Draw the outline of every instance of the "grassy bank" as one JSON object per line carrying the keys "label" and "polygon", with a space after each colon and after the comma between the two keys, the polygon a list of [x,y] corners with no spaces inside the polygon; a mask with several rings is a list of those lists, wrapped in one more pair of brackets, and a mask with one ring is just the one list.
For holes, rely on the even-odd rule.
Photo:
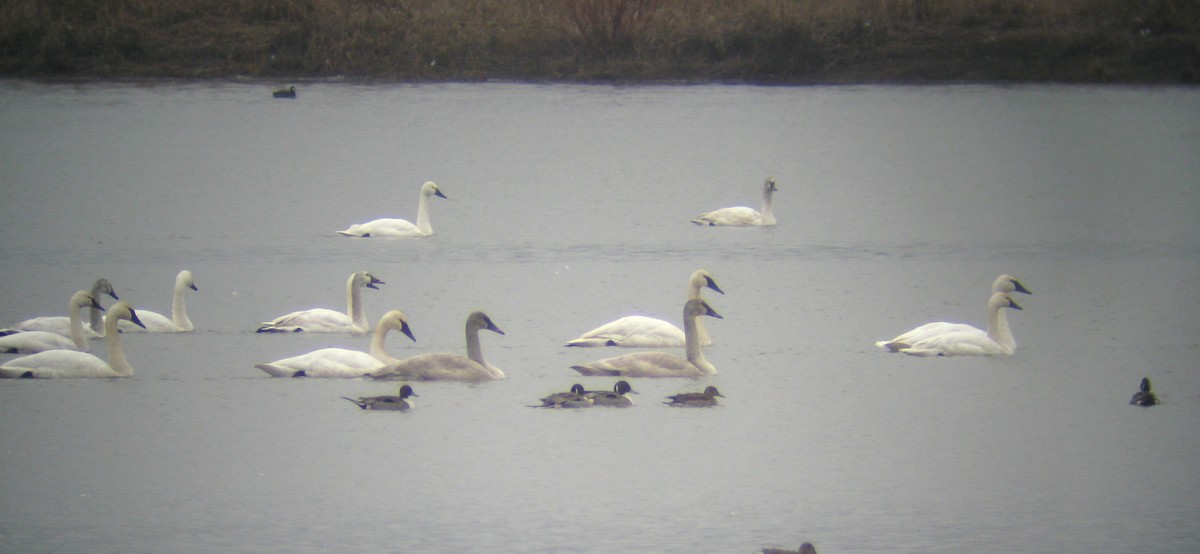
{"label": "grassy bank", "polygon": [[1030,81],[1200,83],[1200,0],[328,0],[8,0],[0,4],[0,76],[245,78],[286,79],[333,77],[408,80],[465,80],[491,78],[528,80],[717,81],[808,83],[962,81]]}

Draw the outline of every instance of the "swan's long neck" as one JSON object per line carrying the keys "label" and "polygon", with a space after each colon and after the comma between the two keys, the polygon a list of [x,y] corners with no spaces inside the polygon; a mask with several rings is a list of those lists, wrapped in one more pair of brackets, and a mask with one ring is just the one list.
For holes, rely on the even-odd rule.
{"label": "swan's long neck", "polygon": [[429,215],[429,195],[422,190],[419,199],[417,217],[417,226],[419,231],[425,235],[431,235],[433,232],[430,222]]}
{"label": "swan's long neck", "polygon": [[[73,301],[69,305],[69,321],[70,337],[80,351],[84,352],[88,351],[88,343],[83,331],[83,327],[81,309],[80,305]],[[96,311],[93,307],[93,311]]]}
{"label": "swan's long neck", "polygon": [[173,295],[172,310],[172,321],[176,326],[185,331],[191,331],[194,327],[188,316],[184,297],[185,291],[188,287],[187,283],[180,278],[176,283]]}
{"label": "swan's long neck", "polygon": [[773,216],[772,208],[773,200],[773,186],[769,182],[764,185],[762,203],[762,208],[760,212],[762,225],[773,225],[777,222]]}
{"label": "swan's long neck", "polygon": [[[704,323],[701,318],[694,318],[695,324],[697,331],[697,336],[700,340],[700,345],[711,343],[711,340]],[[689,282],[688,295],[688,300],[699,299],[701,287],[693,282]],[[685,315],[685,325],[688,318]]]}
{"label": "swan's long neck", "polygon": [[1010,350],[1015,350],[1015,340],[1008,324],[1004,307],[996,302],[989,305],[989,316],[987,334],[989,338]]}
{"label": "swan's long neck", "polygon": [[368,322],[362,305],[361,296],[361,287],[356,285],[356,275],[352,275],[347,284],[347,314],[355,326],[364,329],[368,329]]}
{"label": "swan's long neck", "polygon": [[689,362],[690,362],[706,374],[712,375],[717,373],[715,367],[707,361],[703,354],[698,334],[698,321],[701,315],[693,313],[689,310],[685,308],[684,317],[684,329],[686,344],[686,356]]}
{"label": "swan's long neck", "polygon": [[[90,306],[89,323],[92,330],[98,335],[102,333],[105,325],[103,313],[98,307]],[[92,297],[97,300],[105,293],[101,281],[97,281],[94,285],[91,291]]]}
{"label": "swan's long neck", "polygon": [[465,333],[467,354],[468,358],[479,364],[488,370],[494,378],[500,379],[505,377],[504,373],[499,369],[489,364],[483,356],[479,332],[481,327],[471,319],[466,325],[466,331]]}
{"label": "swan's long neck", "polygon": [[373,357],[385,363],[391,363],[395,359],[386,351],[385,344],[386,334],[393,328],[389,325],[378,325],[374,330],[370,344],[369,350],[369,354]]}
{"label": "swan's long neck", "polygon": [[133,368],[129,363],[126,358],[122,343],[119,338],[118,325],[118,318],[111,314],[106,317],[104,326],[105,330],[105,340],[107,341],[108,359],[108,363],[117,376],[128,376],[133,374]]}

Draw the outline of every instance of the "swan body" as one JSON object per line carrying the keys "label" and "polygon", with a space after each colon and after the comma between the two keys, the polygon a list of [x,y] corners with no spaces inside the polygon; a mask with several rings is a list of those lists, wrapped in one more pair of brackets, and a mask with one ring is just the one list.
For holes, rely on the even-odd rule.
{"label": "swan body", "polygon": [[185,332],[193,331],[194,327],[187,313],[184,295],[187,289],[198,291],[192,273],[187,270],[183,270],[176,276],[173,292],[173,298],[171,314],[169,318],[161,314],[145,310],[138,311],[139,317],[145,326],[139,327],[126,322],[120,324],[119,329],[123,332],[147,332],[162,333]]}
{"label": "swan body", "polygon": [[[875,343],[878,347],[883,348],[891,352],[897,352],[918,342],[943,334],[962,332],[970,332],[976,328],[965,324],[942,322],[934,322],[920,326],[887,341],[879,341]],[[1017,292],[1027,294],[1033,294],[1014,277],[1006,274],[998,276],[992,285],[992,293],[1008,293]]]}
{"label": "swan body", "polygon": [[400,387],[398,396],[385,396],[361,397],[356,400],[346,397],[340,397],[355,404],[364,410],[375,410],[408,411],[415,407],[415,403],[411,399],[411,397],[420,396],[415,393],[410,385],[405,384]]}
{"label": "swan body", "polygon": [[597,406],[618,407],[630,407],[634,404],[632,398],[628,397],[628,394],[637,394],[627,381],[622,380],[615,383],[612,391],[593,391],[585,392],[585,395],[592,400],[593,404]]}
{"label": "swan body", "polygon": [[[0,335],[7,335],[25,331],[39,331],[55,333],[70,338],[72,328],[69,316],[45,316],[26,320],[0,331]],[[91,308],[89,319],[89,324],[84,326],[84,336],[89,339],[103,337],[104,328],[102,315],[103,307]],[[93,285],[91,291],[92,297],[98,300],[102,294],[107,294],[115,300],[119,300],[109,280],[105,278],[100,278]]]}
{"label": "swan body", "polygon": [[35,353],[50,350],[72,350],[87,352],[89,348],[82,320],[81,309],[85,307],[102,309],[89,292],[81,290],[72,295],[68,306],[70,331],[70,339],[57,333],[45,331],[26,331],[0,337],[0,353]]}
{"label": "swan body", "polygon": [[493,323],[489,316],[477,310],[468,316],[465,327],[467,350],[467,356],[446,352],[424,354],[393,362],[370,375],[376,379],[478,381],[504,379],[505,375],[500,369],[487,362],[482,353],[478,332],[485,329],[501,335],[506,334]]}
{"label": "swan body", "polygon": [[105,319],[105,325],[108,354],[108,362],[92,354],[70,350],[51,350],[11,360],[0,365],[0,378],[90,378],[127,377],[133,374],[133,369],[127,360],[119,337],[118,320],[132,321],[135,325],[140,323],[137,313],[128,303],[121,301],[111,307]]}
{"label": "swan body", "polygon": [[988,303],[989,317],[986,331],[969,326],[931,336],[899,349],[902,353],[915,356],[986,356],[1011,355],[1015,349],[1015,343],[1004,312],[1004,308],[1021,309],[1005,292],[992,293]]}
{"label": "swan body", "polygon": [[1143,378],[1139,387],[1139,391],[1134,394],[1130,400],[1130,404],[1145,407],[1153,406],[1159,404],[1159,400],[1155,394],[1151,389],[1151,384],[1148,378]]}
{"label": "swan body", "polygon": [[685,393],[669,396],[670,402],[663,403],[674,407],[709,407],[718,405],[717,397],[724,397],[715,386],[707,386],[703,393]]}
{"label": "swan body", "polygon": [[552,394],[540,399],[541,405],[531,407],[536,407],[560,409],[574,409],[591,407],[594,403],[593,399],[587,395],[587,392],[581,384],[576,384],[571,387],[570,392],[561,392]]}
{"label": "swan body", "polygon": [[704,358],[697,331],[696,321],[700,316],[723,317],[716,313],[703,299],[688,299],[684,309],[684,328],[686,339],[686,359],[670,354],[658,352],[645,352],[604,359],[586,364],[571,367],[583,375],[621,376],[626,377],[697,377],[717,374],[715,367]]}
{"label": "swan body", "polygon": [[370,353],[340,348],[324,348],[305,354],[258,365],[254,366],[274,377],[306,377],[347,378],[362,377],[397,359],[386,353],[385,342],[386,334],[391,330],[397,330],[415,341],[404,314],[396,309],[385,314],[376,326],[371,340]]}
{"label": "swan body", "polygon": [[763,185],[762,202],[762,210],[758,211],[748,207],[733,207],[720,209],[702,214],[690,221],[695,224],[705,226],[772,226],[777,224],[772,211],[773,193],[778,191],[774,177],[768,177]]}
{"label": "swan body", "polygon": [[348,229],[336,232],[345,236],[365,238],[372,237],[384,237],[401,238],[424,237],[434,234],[429,219],[429,197],[434,196],[446,198],[434,182],[426,182],[422,187],[419,199],[417,221],[415,225],[407,220],[391,218],[377,219],[366,223],[352,225]]}
{"label": "swan body", "polygon": [[[640,348],[659,348],[684,347],[686,343],[684,331],[672,323],[661,319],[644,316],[627,316],[598,327],[567,343],[566,347],[597,347],[610,346]],[[700,298],[700,289],[709,288],[719,293],[724,294],[710,274],[702,269],[698,269],[689,277],[687,299]],[[701,346],[709,346],[713,342],[702,322],[697,321],[697,325]]]}
{"label": "swan body", "polygon": [[271,321],[262,323],[256,332],[261,333],[296,332],[323,333],[350,333],[359,334],[368,332],[370,328],[361,299],[360,289],[364,287],[379,290],[377,285],[386,284],[367,272],[356,272],[350,276],[346,286],[347,309],[345,313],[325,308],[316,308],[293,312],[279,317]]}

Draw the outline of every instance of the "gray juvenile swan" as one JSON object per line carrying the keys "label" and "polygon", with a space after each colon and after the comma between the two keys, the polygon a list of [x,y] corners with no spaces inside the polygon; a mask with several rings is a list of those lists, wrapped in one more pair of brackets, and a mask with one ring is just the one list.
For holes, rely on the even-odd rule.
{"label": "gray juvenile swan", "polygon": [[260,325],[256,332],[263,333],[297,332],[320,333],[350,333],[359,334],[368,332],[371,328],[363,307],[360,289],[364,287],[378,290],[378,286],[385,283],[367,272],[360,271],[351,274],[346,285],[346,298],[347,308],[345,313],[325,308],[316,308],[292,312]]}
{"label": "gray juvenile swan", "polygon": [[418,396],[409,384],[405,384],[400,387],[398,396],[386,396],[360,397],[357,399],[352,399],[348,397],[340,397],[346,400],[350,401],[364,410],[375,410],[408,411],[415,407],[415,403],[410,398]]}
{"label": "gray juvenile swan", "polygon": [[105,324],[108,358],[107,362],[92,354],[69,350],[51,350],[11,360],[0,365],[0,378],[90,378],[127,377],[133,374],[133,368],[127,361],[117,328],[118,321],[123,320],[132,321],[135,325],[140,323],[136,312],[127,302],[121,301],[110,307],[105,319]]}
{"label": "gray juvenile swan", "polygon": [[95,310],[103,310],[90,292],[80,290],[72,296],[68,305],[70,332],[70,339],[57,333],[46,331],[24,331],[0,337],[0,353],[33,353],[60,349],[87,352],[89,348],[82,319],[82,308],[89,307]]}
{"label": "gray juvenile swan", "polygon": [[374,331],[370,345],[370,353],[340,348],[324,348],[301,355],[254,366],[275,377],[310,377],[349,378],[362,377],[397,359],[387,353],[385,347],[385,337],[389,330],[398,330],[415,341],[404,314],[399,309],[388,312],[381,318]]}
{"label": "gray juvenile swan", "polygon": [[171,317],[146,310],[139,310],[139,317],[145,326],[139,327],[127,322],[122,322],[118,328],[123,332],[188,332],[193,331],[194,327],[187,313],[184,296],[187,289],[198,291],[192,273],[185,269],[177,274],[174,285]]}
{"label": "gray juvenile swan", "polygon": [[[685,334],[679,327],[665,320],[644,316],[627,316],[598,327],[567,343],[567,347],[599,347],[606,346],[650,348],[684,347],[686,343]],[[687,299],[700,298],[701,288],[709,288],[719,293],[724,294],[711,275],[702,268],[693,272],[688,280]],[[708,346],[712,344],[712,340],[701,321],[696,321],[701,346]]]}
{"label": "gray juvenile swan", "polygon": [[772,226],[777,224],[772,211],[773,193],[778,191],[774,177],[768,177],[763,185],[762,200],[762,208],[761,212],[748,207],[733,207],[720,209],[702,214],[690,221],[695,224],[705,226]]}
{"label": "gray juvenile swan", "polygon": [[658,352],[644,352],[604,359],[586,364],[571,367],[583,375],[592,375],[634,377],[697,377],[717,374],[715,367],[705,359],[699,342],[696,321],[701,315],[722,318],[703,299],[689,299],[685,305],[683,313],[686,342],[686,359],[670,354]]}
{"label": "gray juvenile swan", "polygon": [[446,198],[434,182],[426,182],[422,187],[419,200],[416,226],[405,219],[386,218],[374,220],[366,223],[352,225],[348,229],[336,232],[344,236],[365,238],[374,237],[408,238],[415,237],[424,237],[434,234],[429,219],[429,197],[434,196]]}
{"label": "gray juvenile swan", "polygon": [[493,323],[489,316],[479,311],[474,311],[467,317],[465,328],[467,356],[447,352],[423,354],[392,363],[372,373],[371,377],[379,379],[410,380],[436,380],[477,381],[503,379],[505,375],[500,369],[488,363],[483,356],[478,331],[485,329],[501,335],[506,334]]}

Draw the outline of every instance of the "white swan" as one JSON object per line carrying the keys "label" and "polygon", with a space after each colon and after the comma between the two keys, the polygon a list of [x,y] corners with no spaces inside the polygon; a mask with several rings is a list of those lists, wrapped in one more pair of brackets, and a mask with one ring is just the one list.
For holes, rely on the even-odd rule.
{"label": "white swan", "polygon": [[[71,325],[69,316],[44,316],[26,320],[0,331],[0,336],[26,331],[41,331],[55,333],[69,338],[71,334]],[[91,308],[90,319],[90,324],[84,327],[84,334],[87,339],[103,337],[104,328],[101,314],[103,308]],[[91,292],[93,298],[98,300],[102,294],[107,294],[115,300],[119,300],[110,283],[106,278],[100,278],[93,285]]]}
{"label": "white swan", "polygon": [[777,224],[772,212],[772,193],[778,191],[774,177],[768,177],[763,185],[762,202],[762,208],[761,212],[748,207],[736,207],[724,208],[702,214],[690,221],[698,225],[715,226],[771,226]]}
{"label": "white swan", "polygon": [[[933,322],[917,327],[890,340],[875,342],[876,346],[883,348],[891,352],[897,352],[916,343],[941,334],[976,330],[972,326],[964,324],[943,322]],[[1017,292],[1027,294],[1033,294],[1011,275],[1006,274],[998,276],[992,285],[992,293],[1008,293]]]}
{"label": "white swan", "polygon": [[670,354],[658,352],[645,352],[604,359],[587,364],[572,366],[575,370],[584,375],[620,376],[625,377],[697,377],[717,374],[715,367],[705,359],[697,336],[696,319],[701,316],[723,318],[701,299],[689,299],[686,304],[683,313],[686,342],[686,359]]}
{"label": "white swan", "polygon": [[344,236],[359,237],[392,237],[403,238],[428,236],[434,234],[429,219],[429,196],[446,197],[434,182],[426,182],[422,187],[419,200],[416,226],[407,220],[390,218],[377,219],[366,223],[352,225],[348,229],[336,232]]}
{"label": "white swan", "polygon": [[482,328],[502,335],[506,334],[494,324],[488,315],[476,310],[468,316],[465,327],[467,356],[449,352],[423,354],[389,364],[373,373],[371,377],[379,379],[477,381],[503,379],[505,375],[500,369],[487,362],[483,355],[478,333]]}
{"label": "white swan", "polygon": [[92,354],[69,350],[51,350],[11,360],[0,365],[0,378],[88,378],[127,377],[133,374],[133,368],[127,361],[117,328],[119,321],[124,320],[139,324],[138,315],[127,302],[119,301],[110,308],[105,319],[105,325],[108,355],[107,362]]}
{"label": "white swan", "polygon": [[[684,332],[675,325],[665,320],[644,316],[627,316],[598,327],[567,343],[566,347],[596,347],[607,346],[651,348],[684,347],[686,343]],[[700,268],[691,274],[688,284],[688,299],[700,298],[700,288],[707,287],[719,293],[724,294],[709,273]],[[696,321],[701,346],[711,346],[712,341],[702,321]]]}
{"label": "white swan", "polygon": [[262,323],[256,332],[261,333],[292,332],[331,333],[367,333],[371,328],[364,312],[359,290],[363,287],[379,290],[377,285],[387,284],[367,272],[356,272],[350,276],[346,286],[347,312],[343,313],[324,308],[317,308],[293,312],[279,317],[271,321]]}
{"label": "white swan", "polygon": [[297,356],[254,366],[275,377],[313,377],[346,378],[362,377],[397,359],[388,354],[385,347],[385,337],[389,330],[398,330],[415,341],[404,314],[396,309],[385,314],[377,325],[371,340],[369,353],[341,348],[325,348]]}
{"label": "white swan", "polygon": [[118,326],[121,332],[149,332],[160,333],[189,332],[194,330],[193,324],[188,316],[184,296],[186,289],[198,291],[193,275],[189,270],[183,270],[176,276],[173,292],[173,298],[171,314],[170,318],[158,313],[146,310],[138,310],[139,317],[144,325],[139,327],[127,322],[122,323]]}
{"label": "white swan", "polygon": [[73,350],[87,352],[89,348],[82,320],[82,308],[89,307],[99,311],[103,309],[94,299],[91,293],[81,290],[72,295],[68,306],[70,331],[70,339],[59,334],[46,331],[26,331],[0,337],[0,353],[35,353],[50,350]]}
{"label": "white swan", "polygon": [[988,304],[989,316],[986,331],[965,325],[957,330],[936,334],[899,349],[903,353],[915,356],[982,356],[1011,355],[1015,349],[1015,341],[1007,322],[1003,308],[1022,309],[1006,293],[998,292],[991,295]]}

